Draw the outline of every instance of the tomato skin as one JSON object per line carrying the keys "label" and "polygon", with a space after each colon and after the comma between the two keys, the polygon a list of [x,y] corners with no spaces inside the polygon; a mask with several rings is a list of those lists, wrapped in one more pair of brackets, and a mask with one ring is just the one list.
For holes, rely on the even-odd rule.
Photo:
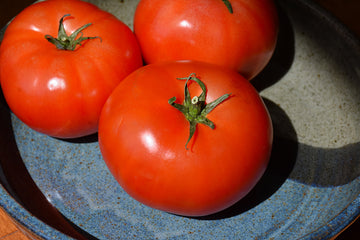
{"label": "tomato skin", "polygon": [[[76,0],[48,0],[30,6],[22,11],[10,24],[6,30],[0,49],[0,82],[6,100],[11,110],[28,126],[40,132],[51,136],[63,138],[74,138],[88,135],[97,132],[99,116],[103,105],[112,91],[124,77],[136,69],[142,66],[142,58],[138,43],[132,31],[123,23],[114,16],[89,3]],[[84,37],[99,37],[84,42],[73,51],[58,49],[45,39],[45,35],[58,36],[59,20],[66,14],[72,15],[64,19],[64,28],[69,35],[75,30],[88,23],[93,23],[82,31]]]}
{"label": "tomato skin", "polygon": [[[218,212],[232,205],[246,195],[255,185],[266,169],[271,149],[273,133],[271,121],[267,109],[256,91],[248,81],[239,74],[231,70],[200,62],[182,61],[180,62],[165,62],[147,65],[130,74],[113,92],[105,104],[100,117],[99,128],[99,144],[104,160],[115,178],[127,193],[140,202],[153,208],[176,214],[188,216],[202,216]],[[182,113],[168,104],[168,99],[175,96],[180,104],[184,98],[184,82],[175,78],[188,76],[194,72],[205,84],[208,90],[206,102],[210,102],[226,93],[231,93],[231,97],[216,107],[207,117],[215,123],[215,130],[199,123],[186,151],[185,144],[189,134],[189,124]],[[192,82],[189,87],[191,96],[200,95],[200,88]]]}
{"label": "tomato skin", "polygon": [[277,42],[278,24],[278,18],[276,8],[272,0],[229,0],[233,9],[232,15],[221,0],[179,0],[175,1],[157,0],[141,0],[136,10],[134,20],[134,31],[139,41],[145,62],[152,63],[170,60],[194,60],[207,62],[229,67],[237,71],[248,79],[254,78],[268,63],[274,51]]}

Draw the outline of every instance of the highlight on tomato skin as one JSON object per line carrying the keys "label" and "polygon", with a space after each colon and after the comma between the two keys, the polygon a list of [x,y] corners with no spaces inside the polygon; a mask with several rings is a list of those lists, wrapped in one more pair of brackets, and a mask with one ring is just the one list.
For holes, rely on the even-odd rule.
{"label": "highlight on tomato skin", "polygon": [[279,23],[277,10],[273,0],[195,0],[178,0],[174,1],[158,0],[141,0],[137,6],[134,18],[134,31],[140,45],[145,62],[149,64],[163,61],[178,60],[193,60],[207,62],[231,68],[250,80],[259,74],[269,62],[274,52],[277,42]]}
{"label": "highlight on tomato skin", "polygon": [[130,73],[143,65],[140,49],[136,38],[131,29],[113,15],[100,9],[93,4],[78,0],[47,0],[30,5],[14,18],[7,28],[0,46],[0,83],[7,103],[14,114],[29,127],[41,133],[60,138],[76,138],[86,136],[97,132],[99,116],[103,105],[114,88]]}
{"label": "highlight on tomato skin", "polygon": [[[272,146],[273,131],[270,116],[260,96],[247,79],[230,69],[202,62],[190,61],[171,61],[152,64],[142,67],[130,74],[112,93],[105,104],[100,116],[99,129],[99,145],[104,160],[109,169],[122,188],[132,197],[143,204],[162,211],[185,216],[205,216],[224,210],[240,200],[252,189],[262,176],[267,166]],[[191,126],[195,126],[192,133]]]}

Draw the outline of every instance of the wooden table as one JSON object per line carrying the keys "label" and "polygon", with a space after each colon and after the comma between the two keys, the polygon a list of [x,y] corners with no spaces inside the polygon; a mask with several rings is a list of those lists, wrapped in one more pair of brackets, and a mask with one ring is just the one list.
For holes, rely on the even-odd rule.
{"label": "wooden table", "polygon": [[[344,23],[360,38],[360,0],[314,0],[330,11]],[[0,207],[0,240],[26,240],[31,239],[25,235],[20,228],[15,225],[10,217]],[[14,16],[25,7],[33,2],[33,0],[2,0],[0,11],[0,29]],[[335,240],[355,240],[359,239],[360,233],[360,219],[357,220],[341,234]]]}

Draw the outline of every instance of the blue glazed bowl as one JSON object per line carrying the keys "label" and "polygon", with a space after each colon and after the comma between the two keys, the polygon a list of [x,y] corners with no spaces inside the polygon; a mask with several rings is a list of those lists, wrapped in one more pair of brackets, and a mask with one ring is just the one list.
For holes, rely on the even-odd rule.
{"label": "blue glazed bowl", "polygon": [[[30,129],[12,114],[1,95],[0,100],[0,205],[17,221],[29,230],[44,239],[235,239],[329,239],[339,233],[360,214],[360,43],[352,34],[322,9],[307,0],[278,0],[280,22],[279,40],[274,56],[265,70],[252,82],[264,99],[271,115],[274,127],[274,145],[269,166],[261,180],[247,196],[225,211],[203,218],[189,218],[170,214],[149,208],[133,200],[121,189],[104,164],[99,149],[96,135],[66,141],[45,136]],[[111,12],[132,27],[132,18],[137,1],[96,1],[92,2]]]}

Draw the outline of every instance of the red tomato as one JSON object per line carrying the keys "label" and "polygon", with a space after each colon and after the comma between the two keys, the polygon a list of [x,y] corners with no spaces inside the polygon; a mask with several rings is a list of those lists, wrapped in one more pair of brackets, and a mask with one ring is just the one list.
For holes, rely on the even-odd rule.
{"label": "red tomato", "polygon": [[[276,45],[278,29],[278,20],[276,8],[272,0],[231,0],[227,1],[215,0],[178,0],[174,1],[162,0],[141,0],[136,10],[134,21],[134,31],[139,41],[145,61],[149,63],[170,60],[184,60],[188,59],[208,62],[229,67],[237,71],[247,78],[252,79],[266,66],[272,55]],[[231,13],[224,2],[231,5],[233,13]]]}
{"label": "red tomato", "polygon": [[[25,124],[38,131],[52,136],[64,138],[76,138],[97,132],[98,120],[102,107],[110,93],[124,77],[142,65],[142,59],[140,49],[134,34],[127,26],[115,17],[91,4],[76,0],[48,0],[30,6],[21,12],[11,23],[6,30],[0,49],[0,80],[3,93],[10,108]],[[70,45],[68,50],[61,50],[47,40],[51,36],[57,38],[60,18],[63,22],[62,38],[68,38],[65,42],[72,38],[79,39]],[[52,39],[59,47],[64,47],[59,41]],[[71,33],[80,28],[77,33],[71,35]],[[66,37],[63,30],[71,37]]]}
{"label": "red tomato", "polygon": [[[202,216],[220,211],[230,206],[246,195],[258,181],[266,169],[272,145],[272,124],[267,110],[261,98],[249,82],[235,71],[201,62],[181,61],[183,62],[166,62],[148,65],[137,70],[128,76],[113,92],[105,104],[100,117],[99,128],[99,144],[104,159],[111,172],[126,192],[135,199],[151,207],[176,214],[190,216]],[[192,100],[185,101],[189,108],[200,114],[184,114],[173,106],[179,107],[184,101],[184,91],[185,80],[176,79],[191,76],[187,83]],[[187,119],[194,118],[204,122],[211,121],[215,126],[198,123],[192,139],[187,143],[191,125]],[[207,109],[218,97],[223,97],[222,101],[207,114],[195,109]],[[201,95],[202,89],[194,80],[195,77],[204,83],[207,93]]]}

